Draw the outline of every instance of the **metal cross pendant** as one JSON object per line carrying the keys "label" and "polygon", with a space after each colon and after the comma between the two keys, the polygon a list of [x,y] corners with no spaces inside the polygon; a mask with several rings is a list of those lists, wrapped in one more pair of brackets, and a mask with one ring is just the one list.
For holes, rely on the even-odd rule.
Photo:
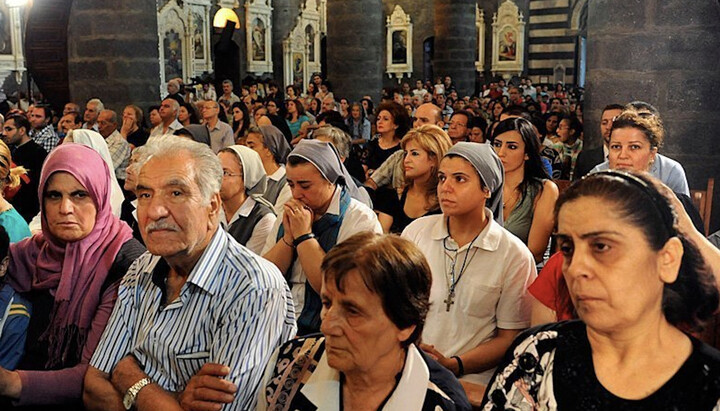
{"label": "metal cross pendant", "polygon": [[444,302],[446,305],[446,312],[449,312],[450,310],[451,305],[455,304],[454,303],[454,297],[455,295],[454,290],[451,289],[448,294],[448,296],[444,301]]}

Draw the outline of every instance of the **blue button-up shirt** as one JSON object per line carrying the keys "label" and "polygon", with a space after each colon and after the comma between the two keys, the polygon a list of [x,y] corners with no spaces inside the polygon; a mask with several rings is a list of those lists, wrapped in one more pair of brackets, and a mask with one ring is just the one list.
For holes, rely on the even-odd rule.
{"label": "blue button-up shirt", "polygon": [[274,350],[283,342],[293,337],[296,331],[293,302],[287,283],[274,265],[242,247],[222,229],[218,229],[181,290],[178,298],[163,305],[165,298],[164,282],[169,268],[160,257],[145,253],[134,262],[121,282],[117,302],[106,329],[91,361],[91,365],[106,373],[111,373],[116,364],[128,354],[133,354],[151,380],[170,392],[181,392],[191,377],[207,362],[225,364],[232,370],[226,378],[238,387],[234,402],[225,406],[226,410],[254,408],[260,381],[266,364]]}

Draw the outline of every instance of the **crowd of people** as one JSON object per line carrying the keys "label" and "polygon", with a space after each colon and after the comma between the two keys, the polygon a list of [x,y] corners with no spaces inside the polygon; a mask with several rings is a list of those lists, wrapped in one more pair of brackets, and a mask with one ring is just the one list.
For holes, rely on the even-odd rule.
{"label": "crowd of people", "polygon": [[[606,102],[598,131],[584,129],[582,92],[559,84],[551,90],[523,78],[509,85],[501,78],[482,87],[477,96],[460,96],[449,76],[383,91],[379,102],[368,96],[354,102],[335,94],[329,81],[317,73],[305,88],[249,83],[237,95],[228,79],[219,93],[209,84],[187,89],[178,78],[169,81],[165,99],[145,112],[133,103],[112,111],[97,97],[81,105],[68,101],[60,117],[42,103],[10,110],[2,119],[0,155],[0,353],[0,405],[3,409],[84,410],[409,409],[712,409],[720,407],[720,353],[696,337],[720,305],[720,234],[706,238],[681,163],[659,153],[666,135],[660,111],[646,102]],[[602,147],[583,150],[587,133],[602,135]]]}

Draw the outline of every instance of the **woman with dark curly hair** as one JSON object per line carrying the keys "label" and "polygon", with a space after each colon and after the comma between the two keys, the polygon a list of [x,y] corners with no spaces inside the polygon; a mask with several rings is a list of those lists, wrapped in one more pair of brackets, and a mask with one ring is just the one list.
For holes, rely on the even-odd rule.
{"label": "woman with dark curly hair", "polygon": [[676,218],[676,206],[660,188],[659,182],[645,173],[612,170],[591,174],[573,185],[561,196],[556,205],[557,239],[564,261],[562,270],[570,297],[580,320],[551,324],[532,329],[518,337],[508,351],[486,391],[483,409],[621,409],[625,410],[668,409],[712,410],[720,405],[720,353],[684,332],[701,328],[718,308],[719,296],[714,277],[697,246],[685,236]]}
{"label": "woman with dark curly hair", "polygon": [[245,104],[241,102],[237,102],[232,105],[232,127],[236,143],[243,142],[245,137],[247,136],[248,130],[250,126],[250,118],[249,113]]}
{"label": "woman with dark curly hair", "polygon": [[404,136],[410,129],[410,118],[407,112],[403,106],[394,102],[387,102],[378,106],[377,111],[376,122],[378,135],[366,145],[366,153],[363,162],[367,172],[367,177],[377,168],[392,154],[396,151],[401,149],[400,142]]}

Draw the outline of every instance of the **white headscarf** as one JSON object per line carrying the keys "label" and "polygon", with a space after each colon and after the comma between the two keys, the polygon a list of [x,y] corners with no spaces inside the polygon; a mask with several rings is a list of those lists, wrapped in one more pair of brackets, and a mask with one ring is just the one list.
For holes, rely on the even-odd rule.
{"label": "white headscarf", "polygon": [[248,147],[239,145],[233,145],[226,148],[235,152],[241,163],[243,175],[243,181],[247,195],[256,201],[264,204],[273,209],[274,205],[262,197],[266,190],[267,186],[267,176],[258,153]]}
{"label": "white headscarf", "polygon": [[91,148],[99,154],[108,166],[110,170],[111,186],[111,205],[112,211],[115,216],[120,216],[122,203],[124,200],[124,196],[115,174],[115,168],[105,140],[100,134],[92,130],[82,129],[68,131],[66,138],[71,138],[73,143],[84,145]]}

